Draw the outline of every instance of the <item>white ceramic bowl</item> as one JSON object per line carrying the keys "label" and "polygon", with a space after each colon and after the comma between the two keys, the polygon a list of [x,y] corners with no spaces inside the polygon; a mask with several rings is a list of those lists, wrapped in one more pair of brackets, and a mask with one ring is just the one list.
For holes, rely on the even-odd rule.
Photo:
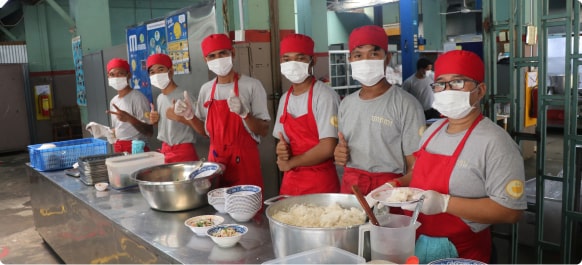
{"label": "white ceramic bowl", "polygon": [[258,211],[259,210],[252,212],[229,212],[229,214],[232,218],[238,222],[247,222],[253,218],[256,214]]}
{"label": "white ceramic bowl", "polygon": [[[224,248],[231,247],[235,245],[239,242],[243,235],[247,233],[249,229],[245,226],[236,224],[224,224],[222,225],[218,225],[211,228],[207,231],[207,235],[219,246]],[[227,232],[232,232],[235,233],[231,235]]]}
{"label": "white ceramic bowl", "polygon": [[224,218],[220,216],[214,215],[203,215],[194,217],[188,219],[184,222],[185,226],[189,227],[196,235],[201,236],[207,236],[206,232],[211,228],[224,222]]}
{"label": "white ceramic bowl", "polygon": [[209,204],[223,203],[224,205],[225,200],[225,196],[227,188],[219,188],[212,190],[207,193],[207,196]]}
{"label": "white ceramic bowl", "polygon": [[224,202],[220,203],[210,203],[210,205],[212,205],[215,209],[217,211],[220,213],[227,213]]}
{"label": "white ceramic bowl", "polygon": [[108,188],[109,184],[110,183],[104,182],[100,182],[95,184],[95,188],[99,191],[104,191]]}

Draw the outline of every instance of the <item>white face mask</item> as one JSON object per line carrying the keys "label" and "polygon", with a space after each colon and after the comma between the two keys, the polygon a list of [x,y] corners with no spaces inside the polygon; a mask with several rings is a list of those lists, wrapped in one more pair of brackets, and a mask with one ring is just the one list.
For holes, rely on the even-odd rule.
{"label": "white face mask", "polygon": [[309,75],[309,63],[300,62],[294,61],[289,61],[287,62],[281,63],[281,72],[287,79],[293,83],[298,84],[303,82]]}
{"label": "white face mask", "polygon": [[118,91],[122,90],[128,86],[128,82],[126,77],[111,77],[109,78],[108,79],[108,84],[113,88]]}
{"label": "white face mask", "polygon": [[474,90],[470,92],[465,91],[445,90],[445,91],[434,93],[434,101],[432,105],[433,108],[443,115],[449,118],[455,119],[459,119],[463,118],[469,114],[475,107],[470,104],[470,95]]}
{"label": "white face mask", "polygon": [[160,74],[151,75],[150,78],[151,84],[156,87],[162,90],[166,88],[169,84],[170,83],[169,74],[167,73],[158,73]]}
{"label": "white face mask", "polygon": [[371,86],[377,84],[381,79],[385,78],[384,69],[384,60],[362,60],[360,61],[356,61],[350,63],[352,71],[352,77],[363,85],[367,86]]}
{"label": "white face mask", "polygon": [[228,56],[230,57],[225,57],[212,60],[207,62],[208,68],[217,75],[220,76],[226,76],[232,69],[233,65],[232,61],[232,57]]}
{"label": "white face mask", "polygon": [[425,76],[431,79],[432,80],[434,80],[434,72],[432,70],[428,70],[425,72]]}

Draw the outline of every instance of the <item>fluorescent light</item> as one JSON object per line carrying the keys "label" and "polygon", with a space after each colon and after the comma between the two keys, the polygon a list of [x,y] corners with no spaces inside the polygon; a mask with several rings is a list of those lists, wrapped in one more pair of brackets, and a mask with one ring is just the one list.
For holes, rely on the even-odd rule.
{"label": "fluorescent light", "polygon": [[0,0],[0,8],[2,8],[8,1],[9,0]]}

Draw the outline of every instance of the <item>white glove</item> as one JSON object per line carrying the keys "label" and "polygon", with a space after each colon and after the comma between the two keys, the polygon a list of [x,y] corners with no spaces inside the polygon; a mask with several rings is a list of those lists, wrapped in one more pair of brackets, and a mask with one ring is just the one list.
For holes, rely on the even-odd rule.
{"label": "white glove", "polygon": [[[450,195],[446,194],[442,194],[433,190],[427,190],[414,196],[414,199],[418,199],[423,195],[425,196],[423,204],[420,212],[426,215],[432,215],[446,212],[450,198]],[[416,206],[416,202],[412,204],[407,204],[400,207],[405,210],[414,211]]]}
{"label": "white glove", "polygon": [[[367,195],[366,194],[365,198],[369,206],[372,207],[378,203],[378,200],[374,199],[371,195],[378,191],[391,189],[394,188],[391,184],[387,182],[373,190]],[[381,203],[378,204],[378,209],[384,208],[382,207],[385,206]]]}
{"label": "white glove", "polygon": [[112,144],[116,142],[117,140],[115,136],[114,131],[109,127],[95,122],[91,122],[86,125],[86,130],[87,130],[92,134],[94,138],[100,138],[105,137],[107,138],[109,143]]}
{"label": "white glove", "polygon": [[231,112],[235,113],[241,117],[242,119],[246,118],[249,112],[249,111],[245,106],[241,100],[240,97],[236,96],[235,95],[233,91],[232,90],[228,99],[227,98],[227,103]]}
{"label": "white glove", "polygon": [[180,99],[176,100],[174,107],[174,113],[179,116],[183,116],[185,119],[190,120],[194,117],[193,106],[187,91],[184,91],[184,100]]}

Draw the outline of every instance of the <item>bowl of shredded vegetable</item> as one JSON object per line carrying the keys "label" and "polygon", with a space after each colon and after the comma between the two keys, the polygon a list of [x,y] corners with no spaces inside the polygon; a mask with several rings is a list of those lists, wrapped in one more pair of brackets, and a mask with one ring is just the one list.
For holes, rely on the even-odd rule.
{"label": "bowl of shredded vegetable", "polygon": [[222,224],[224,222],[224,218],[220,216],[216,215],[202,215],[200,216],[196,216],[188,219],[183,223],[189,228],[198,236],[206,236],[207,234],[206,232],[212,227]]}
{"label": "bowl of shredded vegetable", "polygon": [[231,247],[237,244],[240,240],[242,236],[248,232],[248,228],[246,226],[235,224],[221,224],[223,225],[218,225],[211,228],[206,232],[209,237],[219,246],[224,248]]}

